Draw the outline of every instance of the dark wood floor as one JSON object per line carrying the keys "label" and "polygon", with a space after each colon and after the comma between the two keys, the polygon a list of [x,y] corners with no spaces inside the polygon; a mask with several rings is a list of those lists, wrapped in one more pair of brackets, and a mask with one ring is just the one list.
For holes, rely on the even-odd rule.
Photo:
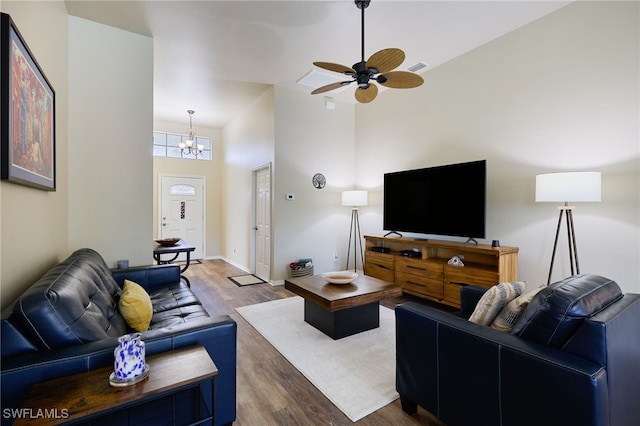
{"label": "dark wood floor", "polygon": [[[233,425],[242,426],[267,425],[347,425],[354,424],[239,315],[235,311],[236,307],[249,305],[294,296],[283,287],[264,284],[238,287],[226,277],[240,275],[245,272],[221,260],[206,260],[199,264],[192,264],[185,274],[190,279],[192,288],[208,311],[213,314],[228,314],[238,323],[237,351],[238,355],[237,374],[237,420]],[[412,416],[405,414],[397,400],[357,422],[358,425],[443,425],[429,413],[419,408],[418,413]],[[398,300],[391,300],[386,304],[396,304]]]}

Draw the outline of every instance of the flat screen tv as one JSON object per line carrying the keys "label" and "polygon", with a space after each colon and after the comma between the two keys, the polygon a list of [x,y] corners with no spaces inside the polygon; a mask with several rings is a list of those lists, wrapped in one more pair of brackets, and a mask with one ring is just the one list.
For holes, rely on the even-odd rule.
{"label": "flat screen tv", "polygon": [[477,161],[389,173],[384,174],[384,192],[383,225],[384,230],[392,232],[404,232],[473,238],[485,238],[486,190],[486,160]]}

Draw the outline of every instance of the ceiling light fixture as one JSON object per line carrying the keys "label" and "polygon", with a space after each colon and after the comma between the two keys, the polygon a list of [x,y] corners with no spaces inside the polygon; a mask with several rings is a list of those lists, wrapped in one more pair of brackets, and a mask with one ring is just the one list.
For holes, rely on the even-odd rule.
{"label": "ceiling light fixture", "polygon": [[371,0],[354,0],[355,4],[361,11],[361,61],[350,67],[339,64],[327,62],[313,62],[315,66],[351,77],[351,80],[334,82],[313,90],[311,94],[323,93],[335,90],[356,82],[355,99],[361,103],[367,103],[373,101],[378,93],[378,87],[374,82],[386,87],[406,89],[420,86],[424,81],[421,76],[407,71],[392,71],[401,65],[405,58],[405,54],[401,49],[393,48],[384,49],[375,53],[365,61],[364,31],[365,17],[365,10],[369,5]]}
{"label": "ceiling light fixture", "polygon": [[192,127],[192,117],[195,112],[194,110],[186,110],[189,115],[189,123],[188,138],[185,140],[178,143],[179,147],[183,156],[186,155],[192,155],[196,158],[203,153],[204,145],[196,143],[196,135]]}

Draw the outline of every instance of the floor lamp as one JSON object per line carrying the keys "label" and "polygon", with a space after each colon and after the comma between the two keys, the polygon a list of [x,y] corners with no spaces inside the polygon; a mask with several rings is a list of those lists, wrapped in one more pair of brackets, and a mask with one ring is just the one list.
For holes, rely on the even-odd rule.
{"label": "floor lamp", "polygon": [[566,172],[564,173],[557,173],[541,174],[536,176],[536,202],[563,202],[564,204],[558,207],[559,214],[547,285],[550,284],[561,225],[564,215],[567,225],[567,234],[571,271],[571,275],[580,274],[580,270],[572,212],[576,206],[570,206],[568,202],[599,202],[601,198],[601,172]]}
{"label": "floor lamp", "polygon": [[349,237],[349,243],[347,253],[347,258],[345,271],[349,269],[349,259],[352,241],[353,241],[354,259],[354,273],[357,269],[357,248],[359,243],[360,249],[360,255],[362,267],[364,268],[364,263],[362,241],[359,222],[358,211],[358,206],[366,206],[368,203],[368,192],[363,190],[342,191],[342,205],[352,207],[351,221]]}

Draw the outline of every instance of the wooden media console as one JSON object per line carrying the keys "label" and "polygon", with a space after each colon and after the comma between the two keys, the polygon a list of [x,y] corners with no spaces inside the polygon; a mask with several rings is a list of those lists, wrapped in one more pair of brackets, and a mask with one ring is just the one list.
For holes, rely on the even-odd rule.
{"label": "wooden media console", "polygon": [[[518,281],[518,247],[494,247],[482,244],[452,242],[437,240],[426,240],[415,238],[366,236],[364,274],[401,285],[403,292],[451,306],[460,307],[460,286],[472,284],[489,287],[503,282]],[[454,256],[463,257],[464,266],[449,265],[448,261]],[[402,255],[408,251],[410,256]]]}

